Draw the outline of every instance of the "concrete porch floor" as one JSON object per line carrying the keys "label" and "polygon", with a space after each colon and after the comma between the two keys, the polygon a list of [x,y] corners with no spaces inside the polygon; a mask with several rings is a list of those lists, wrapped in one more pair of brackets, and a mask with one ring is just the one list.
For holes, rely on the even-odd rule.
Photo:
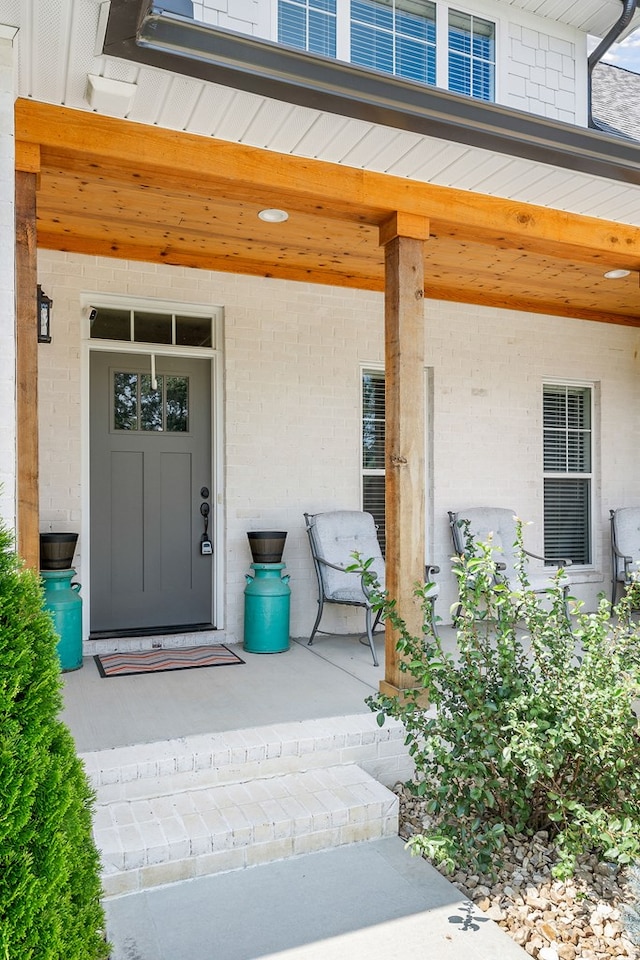
{"label": "concrete porch floor", "polygon": [[[376,646],[380,667],[374,667],[368,646],[361,644],[359,636],[318,636],[310,648],[304,638],[293,641],[288,651],[276,654],[253,654],[244,652],[240,644],[234,647],[246,664],[104,679],[99,674],[93,657],[85,658],[82,669],[64,674],[64,709],[62,718],[72,732],[79,752],[143,743],[203,733],[213,733],[302,720],[370,713],[364,699],[376,691],[384,673],[384,633],[376,634]],[[455,631],[446,625],[439,630],[447,646],[454,648]]]}

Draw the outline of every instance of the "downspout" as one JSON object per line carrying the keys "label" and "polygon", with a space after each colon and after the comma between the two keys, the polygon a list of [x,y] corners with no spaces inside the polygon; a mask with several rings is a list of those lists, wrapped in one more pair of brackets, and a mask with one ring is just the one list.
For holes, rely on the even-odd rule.
{"label": "downspout", "polygon": [[594,128],[592,109],[592,74],[596,65],[615,42],[631,21],[636,11],[638,0],[622,0],[623,6],[622,14],[618,20],[588,58],[588,126]]}

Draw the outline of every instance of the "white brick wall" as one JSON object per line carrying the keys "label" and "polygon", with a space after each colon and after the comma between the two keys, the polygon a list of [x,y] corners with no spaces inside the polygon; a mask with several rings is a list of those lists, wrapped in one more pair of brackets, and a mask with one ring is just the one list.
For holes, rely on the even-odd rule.
{"label": "white brick wall", "polygon": [[[241,638],[245,579],[251,559],[245,531],[263,527],[289,530],[284,559],[291,578],[293,636],[308,635],[316,611],[315,586],[303,524],[302,512],[359,507],[359,366],[383,358],[383,303],[381,294],[40,251],[38,278],[54,301],[53,343],[40,347],[41,499],[43,529],[60,524],[79,529],[82,499],[81,411],[88,398],[81,383],[79,298],[82,291],[117,293],[223,305],[225,312],[225,383],[226,627]],[[541,551],[541,384],[546,377],[595,381],[601,443],[596,447],[595,569],[579,578],[573,592],[593,603],[599,590],[608,589],[608,508],[640,504],[640,427],[635,413],[640,401],[640,331],[631,328],[430,301],[426,303],[427,364],[433,368],[434,399],[432,559],[442,567],[439,613],[445,620],[455,597],[447,510],[476,505],[510,506],[533,524],[525,533],[528,547]],[[357,629],[361,619],[346,608],[332,608],[325,616],[338,630]]]}
{"label": "white brick wall", "polygon": [[15,233],[14,123],[13,118],[14,84],[13,46],[10,40],[0,39],[0,408],[3,412],[0,422],[0,515],[12,530],[15,525],[16,452],[15,415],[16,379],[15,364],[15,277],[14,269]]}

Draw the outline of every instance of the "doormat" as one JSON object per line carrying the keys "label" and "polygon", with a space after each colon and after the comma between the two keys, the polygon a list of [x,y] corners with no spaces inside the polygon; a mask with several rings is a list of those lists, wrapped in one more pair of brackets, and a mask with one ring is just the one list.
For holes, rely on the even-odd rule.
{"label": "doormat", "polygon": [[163,672],[225,665],[244,664],[245,661],[223,644],[212,646],[200,646],[170,649],[155,649],[123,653],[101,654],[94,657],[100,675],[105,678],[111,677]]}

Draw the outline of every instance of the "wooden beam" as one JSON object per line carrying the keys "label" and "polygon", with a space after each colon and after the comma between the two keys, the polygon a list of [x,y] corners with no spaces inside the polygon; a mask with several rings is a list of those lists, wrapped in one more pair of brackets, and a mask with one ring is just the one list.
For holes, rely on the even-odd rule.
{"label": "wooden beam", "polygon": [[35,570],[39,570],[39,496],[38,451],[37,265],[36,256],[36,173],[17,171],[16,176],[16,354],[17,376],[16,414],[17,422],[17,549],[27,566]]}
{"label": "wooden beam", "polygon": [[[422,635],[422,613],[414,595],[415,582],[424,582],[425,556],[425,475],[424,452],[425,425],[424,240],[395,235],[393,225],[387,224],[381,232],[381,239],[385,240],[385,383],[386,426],[385,461],[386,563],[386,586],[409,630],[415,636]],[[379,686],[382,693],[395,693],[413,685],[412,676],[400,670],[396,630],[387,624],[385,628],[385,678]],[[427,221],[422,224],[423,236],[428,235]]]}
{"label": "wooden beam", "polygon": [[221,190],[244,184],[254,198],[262,191],[283,205],[312,205],[325,217],[369,219],[370,223],[380,224],[396,211],[426,217],[467,239],[490,244],[500,242],[520,249],[549,253],[568,260],[577,259],[636,270],[640,269],[640,228],[497,197],[426,183],[307,158],[301,158],[248,146],[32,101],[20,99],[16,102],[16,138],[42,146],[43,165],[48,152],[72,151],[90,167],[93,162],[130,165],[134,161],[140,170],[174,178],[177,170]]}

